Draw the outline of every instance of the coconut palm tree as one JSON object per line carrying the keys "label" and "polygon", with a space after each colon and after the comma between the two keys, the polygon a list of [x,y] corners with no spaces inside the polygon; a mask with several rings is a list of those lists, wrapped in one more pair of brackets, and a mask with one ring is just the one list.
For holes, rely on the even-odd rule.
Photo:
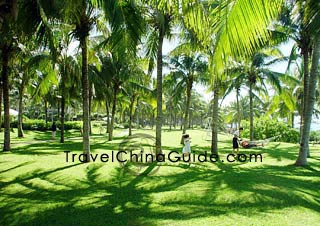
{"label": "coconut palm tree", "polygon": [[206,5],[203,14],[207,17],[201,21],[202,27],[194,30],[201,42],[206,49],[209,56],[209,67],[212,78],[212,86],[214,94],[212,136],[212,144],[211,151],[217,154],[217,149],[218,107],[218,101],[221,96],[219,86],[224,84],[222,81],[226,79],[225,70],[231,59],[239,59],[252,56],[256,49],[262,47],[267,41],[271,34],[267,28],[277,16],[281,7],[282,0],[254,2],[235,0],[234,1],[210,2],[203,3]]}
{"label": "coconut palm tree", "polygon": [[[272,64],[277,62],[282,61],[287,58],[284,58],[278,49],[267,49],[266,50],[260,51],[254,54],[250,62],[248,59],[246,63],[236,63],[234,67],[229,68],[228,71],[230,74],[234,74],[236,77],[232,79],[226,93],[230,93],[231,90],[235,88],[237,92],[237,95],[242,84],[247,84],[249,87],[250,107],[249,108],[251,113],[249,118],[250,124],[250,140],[254,140],[253,121],[253,102],[254,94],[253,90],[255,89],[260,92],[267,92],[268,88],[266,84],[271,85],[278,94],[281,94],[282,89],[281,86],[281,79],[287,78],[291,77],[282,73],[275,72],[268,68]],[[237,114],[240,115],[240,113]]]}
{"label": "coconut palm tree", "polygon": [[14,80],[18,80],[19,99],[18,130],[18,137],[22,137],[24,136],[22,123],[23,125],[23,98],[26,90],[29,86],[31,81],[35,86],[35,81],[37,84],[35,88],[37,89],[29,88],[29,92],[41,93],[41,95],[45,95],[48,91],[50,86],[56,81],[56,74],[53,68],[50,54],[47,52],[39,51],[35,51],[31,52],[30,47],[33,45],[29,43],[25,47],[23,44],[19,43],[20,52],[17,56],[18,64],[19,65],[17,69],[20,71],[16,73],[17,75]]}
{"label": "coconut palm tree", "polygon": [[[184,112],[183,129],[182,134],[186,133],[189,116],[191,96],[192,90],[194,83],[201,82],[203,83],[207,81],[206,71],[207,65],[205,61],[203,56],[197,53],[192,53],[188,54],[180,54],[169,58],[169,67],[171,70],[171,75],[177,77],[177,81],[175,90],[180,91],[185,91],[186,95],[185,94],[186,104]],[[183,139],[181,139],[181,143],[183,143]]]}
{"label": "coconut palm tree", "polygon": [[47,21],[48,17],[56,13],[55,7],[52,7],[53,3],[49,1],[34,1],[30,0],[22,1],[13,0],[11,1],[0,1],[0,32],[1,36],[0,45],[2,61],[2,82],[4,106],[4,125],[5,129],[4,136],[4,144],[3,151],[10,151],[10,130],[9,109],[10,105],[9,100],[9,63],[14,51],[17,50],[17,37],[20,37],[23,32],[24,35],[33,34],[37,30],[39,41],[43,41],[44,34],[47,34],[46,40],[50,40],[50,36],[48,32]]}
{"label": "coconut palm tree", "polygon": [[60,79],[59,84],[59,93],[61,109],[60,116],[60,143],[64,143],[65,121],[65,113],[66,105],[69,104],[71,99],[78,96],[77,90],[79,89],[80,85],[80,79],[79,75],[81,74],[80,67],[77,59],[73,56],[68,54],[68,50],[70,46],[71,42],[71,37],[67,33],[66,28],[61,26],[60,32],[61,31],[58,50],[57,52],[56,65],[58,66],[59,70]]}
{"label": "coconut palm tree", "polygon": [[10,151],[10,119],[9,110],[10,106],[9,97],[9,75],[10,73],[9,68],[10,58],[13,51],[14,44],[15,40],[14,36],[16,31],[14,27],[16,26],[16,15],[18,6],[17,5],[17,1],[8,2],[6,1],[0,5],[1,18],[0,22],[1,22],[0,26],[1,30],[0,29],[1,38],[0,42],[1,54],[2,69],[1,73],[3,94],[4,110],[4,142],[3,151]]}
{"label": "coconut palm tree", "polygon": [[150,23],[149,31],[147,39],[147,56],[150,60],[148,72],[151,73],[153,68],[155,58],[157,67],[156,71],[157,77],[156,83],[157,99],[156,124],[156,153],[161,153],[161,132],[163,116],[162,115],[162,104],[163,102],[162,97],[163,93],[162,89],[163,69],[163,53],[162,53],[164,38],[170,36],[173,17],[170,11],[164,10],[158,2],[154,2],[154,4],[148,10],[149,19]]}

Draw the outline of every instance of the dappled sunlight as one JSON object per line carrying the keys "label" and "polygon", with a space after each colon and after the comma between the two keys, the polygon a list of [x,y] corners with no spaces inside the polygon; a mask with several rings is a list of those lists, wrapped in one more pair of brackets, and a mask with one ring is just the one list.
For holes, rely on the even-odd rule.
{"label": "dappled sunlight", "polygon": [[[51,222],[47,225],[103,225],[107,224],[112,225],[166,225],[193,224],[203,222],[207,219],[215,220],[223,218],[227,222],[240,217],[250,217],[254,223],[259,219],[266,219],[272,214],[288,214],[292,218],[295,212],[304,208],[309,216],[315,217],[314,212],[320,211],[319,184],[319,153],[313,152],[314,159],[310,159],[310,168],[297,168],[290,165],[295,157],[296,146],[282,143],[271,143],[265,148],[255,149],[253,153],[262,153],[264,158],[262,163],[248,162],[195,162],[190,165],[181,161],[175,163],[169,162],[160,163],[160,169],[151,175],[143,174],[137,176],[130,174],[117,162],[103,162],[82,163],[78,161],[65,163],[65,150],[80,154],[81,142],[75,141],[68,141],[64,144],[54,143],[35,143],[17,147],[9,154],[1,154],[0,173],[0,211],[3,217],[1,223],[12,225],[37,225],[41,222]],[[106,142],[101,138],[97,138],[91,147],[93,153],[110,153],[117,150],[120,141]],[[208,150],[209,144],[202,140],[194,139],[191,148],[198,155]],[[175,151],[181,154],[181,146],[174,140],[169,140],[164,152]],[[230,143],[222,143],[220,150],[222,159],[231,152]],[[156,165],[150,165],[143,170],[150,173]],[[250,150],[241,150],[243,154]],[[168,133],[180,133],[178,131]]]}

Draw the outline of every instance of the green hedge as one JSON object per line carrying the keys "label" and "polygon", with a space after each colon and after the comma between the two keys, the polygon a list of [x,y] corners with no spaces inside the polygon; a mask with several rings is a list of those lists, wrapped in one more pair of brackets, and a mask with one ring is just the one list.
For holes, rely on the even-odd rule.
{"label": "green hedge", "polygon": [[[276,120],[267,118],[258,118],[254,119],[254,139],[257,140],[262,140],[270,138],[275,137],[274,141],[286,142],[291,143],[298,143],[299,141],[299,131],[290,127],[289,125],[284,123],[285,122],[280,122]],[[244,126],[244,130],[242,133],[242,137],[250,138],[249,123],[248,121],[242,121],[241,124],[243,128]]]}
{"label": "green hedge", "polygon": [[[52,123],[50,122],[48,122],[46,126],[45,120],[33,119],[29,119],[23,122],[23,129],[26,130],[35,130],[42,131],[51,130],[51,127]],[[65,124],[65,130],[69,130],[74,129],[80,130],[82,127],[82,121],[66,121]],[[61,129],[61,125],[60,121],[57,121],[56,124],[59,129]],[[17,121],[13,122],[11,124],[12,127],[17,127]]]}
{"label": "green hedge", "polygon": [[310,142],[316,143],[320,143],[320,131],[311,131],[310,134]]}

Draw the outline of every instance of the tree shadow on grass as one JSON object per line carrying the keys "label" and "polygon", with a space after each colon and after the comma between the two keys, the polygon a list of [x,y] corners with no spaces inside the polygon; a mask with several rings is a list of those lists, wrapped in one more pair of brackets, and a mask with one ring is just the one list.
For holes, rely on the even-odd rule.
{"label": "tree shadow on grass", "polygon": [[[60,154],[65,151],[68,151],[78,153],[82,153],[83,145],[84,144],[80,141],[67,141],[64,143],[48,142],[34,143],[16,147],[12,148],[12,153],[22,155],[56,155]],[[119,149],[119,143],[99,142],[95,142],[97,143],[93,143],[89,146],[91,147],[91,152],[95,153],[95,150],[104,150],[107,152],[111,151],[115,151]]]}
{"label": "tree shadow on grass", "polygon": [[[50,170],[39,168],[0,184],[0,216],[1,214],[0,225],[87,225],[161,225],[162,220],[186,220],[200,217],[227,216],[232,213],[262,215],[266,212],[299,206],[320,212],[319,185],[319,172],[315,167],[305,168],[296,168],[292,166],[279,166],[261,165],[249,168],[240,167],[241,163],[227,164],[229,163],[215,162],[216,167],[186,167],[186,164],[180,164],[168,165],[170,174],[162,174],[133,176],[124,172],[122,168],[113,168],[109,171],[103,163],[91,163],[86,165],[78,164],[68,165]],[[47,143],[31,144],[21,149],[14,150],[14,154],[33,155],[46,147],[54,153],[66,150],[70,150],[78,153],[82,152],[82,142],[69,141],[64,144]],[[274,147],[256,150],[255,153],[266,152],[273,158],[290,159],[292,154],[289,149]],[[102,142],[91,145],[92,149],[113,150],[118,150],[118,143],[107,143]],[[74,178],[66,172],[79,165],[78,172],[85,177]],[[198,154],[205,152],[208,147],[194,146],[193,150]],[[181,152],[181,147],[163,147],[167,150]],[[66,173],[67,177],[62,180],[56,176],[57,172]],[[218,150],[224,155],[230,152],[230,148],[223,148]],[[25,188],[14,192],[9,189],[15,186]],[[107,176],[111,171],[111,179],[100,179]],[[21,163],[11,168],[17,168],[25,163]],[[151,171],[154,164],[145,170]],[[35,180],[41,181],[37,184]],[[231,194],[231,198],[227,197]]]}
{"label": "tree shadow on grass", "polygon": [[[316,211],[320,211],[320,202],[318,191],[319,179],[312,180],[303,178],[317,178],[319,172],[317,171],[286,166],[262,166],[249,169],[237,167],[217,162],[219,169],[215,170],[195,167],[186,169],[169,175],[160,175],[148,176],[144,175],[134,176],[124,173],[121,168],[115,168],[112,172],[112,178],[108,180],[100,180],[104,164],[91,164],[86,167],[84,178],[76,180],[71,179],[63,184],[68,188],[58,189],[54,187],[41,187],[30,180],[37,178],[55,184],[62,184],[49,176],[54,172],[66,170],[79,164],[48,170],[37,170],[19,177],[7,183],[2,183],[1,188],[13,185],[20,185],[26,188],[26,192],[7,193],[2,190],[1,194],[7,204],[0,208],[1,217],[0,225],[84,225],[160,225],[162,220],[184,220],[202,217],[225,215],[236,212],[241,215],[254,214],[258,215],[294,206],[299,206]],[[239,196],[224,202],[220,199],[230,190]],[[245,193],[251,194],[245,198],[240,197]],[[149,172],[155,166],[150,166]],[[203,193],[197,191],[202,189]]]}

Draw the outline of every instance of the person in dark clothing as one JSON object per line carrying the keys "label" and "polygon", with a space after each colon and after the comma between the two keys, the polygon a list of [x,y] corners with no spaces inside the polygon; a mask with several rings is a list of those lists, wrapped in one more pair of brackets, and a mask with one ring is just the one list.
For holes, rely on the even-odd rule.
{"label": "person in dark clothing", "polygon": [[51,127],[52,135],[52,139],[55,139],[57,127],[55,122],[54,121]]}
{"label": "person in dark clothing", "polygon": [[244,128],[240,127],[239,130],[236,130],[233,135],[234,135],[233,140],[233,155],[236,151],[237,155],[239,152],[239,143],[238,139],[240,136],[240,132],[244,130],[242,129]]}

